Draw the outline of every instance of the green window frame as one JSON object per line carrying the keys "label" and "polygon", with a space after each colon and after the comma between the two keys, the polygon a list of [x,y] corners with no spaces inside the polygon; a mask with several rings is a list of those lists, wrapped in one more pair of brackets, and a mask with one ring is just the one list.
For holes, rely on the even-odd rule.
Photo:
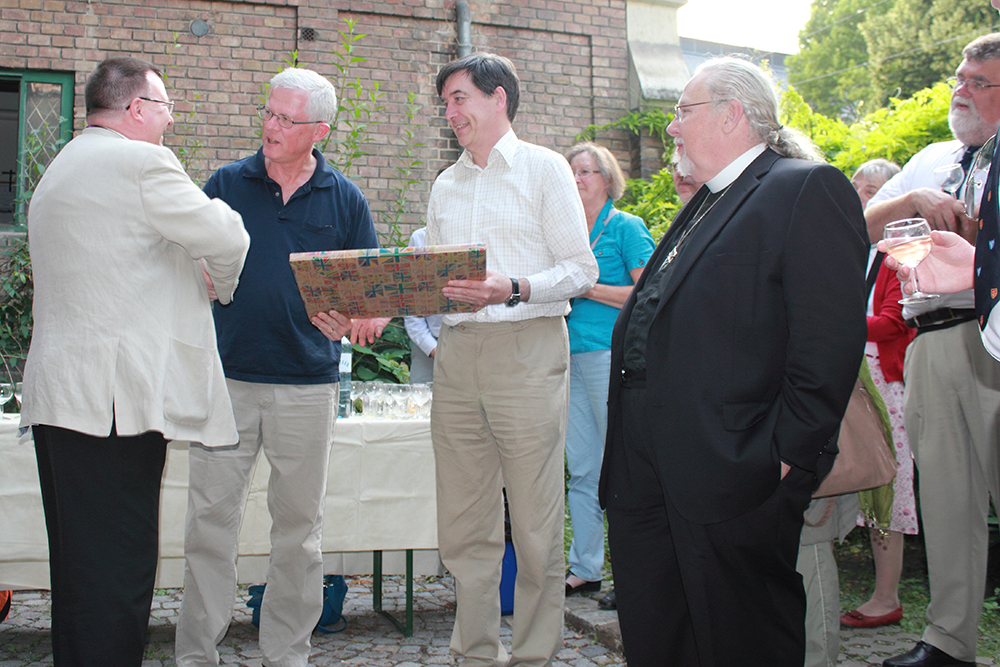
{"label": "green window frame", "polygon": [[[0,80],[13,80],[19,83],[15,196],[27,189],[33,189],[44,168],[62,146],[73,137],[73,104],[75,92],[75,74],[71,72],[0,68]],[[14,212],[14,225],[0,223],[0,231],[23,232],[26,210],[23,202],[19,202]]]}

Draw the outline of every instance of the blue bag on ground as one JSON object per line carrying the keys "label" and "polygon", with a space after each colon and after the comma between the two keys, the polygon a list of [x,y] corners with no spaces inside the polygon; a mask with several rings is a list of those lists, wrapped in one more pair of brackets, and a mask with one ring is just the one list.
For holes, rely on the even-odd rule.
{"label": "blue bag on ground", "polygon": [[[342,614],[344,601],[346,597],[347,587],[344,577],[340,575],[325,575],[323,589],[323,610],[315,630],[325,634],[330,634],[340,632],[346,628],[347,622]],[[250,586],[248,590],[251,596],[246,603],[247,607],[252,609],[252,624],[258,627],[260,622],[260,609],[266,584]],[[339,623],[343,624],[339,627],[334,627]]]}

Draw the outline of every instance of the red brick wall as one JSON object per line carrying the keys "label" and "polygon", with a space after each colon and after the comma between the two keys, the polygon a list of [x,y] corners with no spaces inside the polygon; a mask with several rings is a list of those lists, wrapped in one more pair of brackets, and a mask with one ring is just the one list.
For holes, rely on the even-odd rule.
{"label": "red brick wall", "polygon": [[[355,42],[355,53],[367,59],[351,67],[348,75],[368,88],[378,80],[382,95],[371,129],[370,157],[358,161],[349,175],[363,188],[374,210],[385,210],[395,198],[396,170],[405,138],[400,128],[407,123],[404,107],[408,92],[415,92],[419,110],[411,128],[424,146],[413,150],[423,163],[412,176],[420,183],[411,190],[411,202],[402,222],[416,227],[424,214],[430,184],[439,169],[455,161],[461,150],[444,120],[434,86],[434,75],[443,64],[456,57],[456,26],[453,0],[394,0],[387,2],[309,0],[238,2],[183,0],[105,0],[86,2],[55,0],[0,0],[0,67],[76,72],[75,131],[83,127],[82,84],[98,62],[111,55],[131,55],[150,60],[165,70],[172,98],[177,101],[175,129],[165,140],[175,151],[195,141],[203,143],[202,158],[196,165],[195,176],[202,180],[220,165],[252,153],[258,146],[258,122],[254,112],[265,83],[297,48],[300,62],[336,79],[335,55],[346,18],[356,22],[356,32],[367,36]],[[521,105],[514,127],[520,137],[563,152],[589,123],[605,124],[626,113],[627,62],[624,0],[510,0],[471,3],[473,48],[504,54],[516,64],[522,82]],[[631,147],[626,133],[602,136],[629,171]],[[205,20],[212,29],[200,39],[188,30],[195,19]],[[303,28],[313,28],[315,41],[300,39]]]}

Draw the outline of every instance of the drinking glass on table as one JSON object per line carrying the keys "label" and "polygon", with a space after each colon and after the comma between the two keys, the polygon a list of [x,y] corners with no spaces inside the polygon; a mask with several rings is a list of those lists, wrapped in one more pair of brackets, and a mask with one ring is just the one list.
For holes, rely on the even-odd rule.
{"label": "drinking glass on table", "polygon": [[389,394],[392,404],[391,413],[391,417],[397,419],[409,417],[407,409],[409,393],[409,385],[399,384],[391,384],[389,387]]}
{"label": "drinking glass on table", "polygon": [[431,393],[430,386],[426,383],[414,385],[414,390],[411,399],[416,407],[416,418],[425,418],[429,417],[429,410],[425,410],[425,406],[428,406],[431,399]]}
{"label": "drinking glass on table", "polygon": [[3,411],[4,407],[7,403],[14,395],[13,383],[5,382],[0,382],[0,418],[4,418]]}
{"label": "drinking glass on table", "polygon": [[924,218],[909,218],[888,223],[885,227],[883,237],[886,242],[886,252],[904,266],[910,268],[914,292],[910,295],[898,301],[903,305],[918,303],[939,296],[935,294],[927,294],[920,291],[919,282],[917,274],[917,266],[927,255],[931,249],[930,226]]}
{"label": "drinking glass on table", "polygon": [[371,417],[387,417],[387,407],[391,407],[391,399],[388,398],[388,393],[386,389],[387,385],[383,382],[373,382],[371,391],[372,411]]}

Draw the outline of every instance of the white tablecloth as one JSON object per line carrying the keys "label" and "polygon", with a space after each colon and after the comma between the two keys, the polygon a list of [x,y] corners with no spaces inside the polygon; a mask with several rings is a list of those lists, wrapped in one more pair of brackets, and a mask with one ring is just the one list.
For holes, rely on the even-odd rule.
{"label": "white tablecloth", "polygon": [[[385,573],[404,572],[403,549],[415,549],[414,568],[417,574],[440,574],[437,546],[434,465],[428,420],[371,420],[353,418],[338,420],[330,462],[323,537],[326,573],[372,573],[372,550],[385,550]],[[48,589],[47,541],[34,450],[29,437],[17,438],[17,420],[0,418],[0,589]],[[180,587],[183,583],[183,536],[187,501],[188,443],[172,442],[169,446],[161,496],[160,535],[160,558],[156,586],[162,588]],[[270,520],[266,502],[266,489],[270,468],[262,454],[255,470],[240,536],[239,582],[254,583],[264,582],[268,561]]]}

